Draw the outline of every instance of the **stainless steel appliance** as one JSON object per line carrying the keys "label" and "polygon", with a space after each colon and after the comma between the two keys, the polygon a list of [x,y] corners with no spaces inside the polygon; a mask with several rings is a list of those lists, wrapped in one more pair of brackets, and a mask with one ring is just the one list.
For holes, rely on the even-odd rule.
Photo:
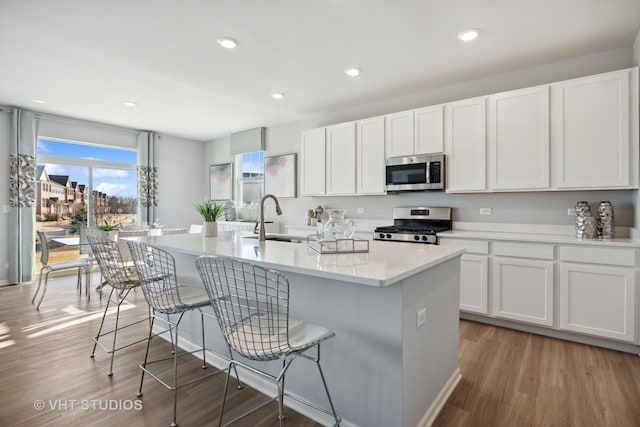
{"label": "stainless steel appliance", "polygon": [[374,240],[380,240],[397,241],[430,244],[438,244],[437,233],[452,229],[451,208],[409,207],[394,208],[394,224],[391,226],[377,227],[374,232]]}
{"label": "stainless steel appliance", "polygon": [[444,154],[432,154],[430,155],[422,155],[390,158],[386,160],[386,189],[388,192],[411,191],[440,190],[445,190],[445,158]]}

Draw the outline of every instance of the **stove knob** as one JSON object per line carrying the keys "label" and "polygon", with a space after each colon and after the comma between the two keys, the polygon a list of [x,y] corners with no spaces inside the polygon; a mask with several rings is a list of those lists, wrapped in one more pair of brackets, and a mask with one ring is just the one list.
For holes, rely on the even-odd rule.
{"label": "stove knob", "polygon": [[426,236],[422,236],[422,240],[424,241],[428,241],[428,236],[424,235]]}
{"label": "stove knob", "polygon": [[420,240],[420,236],[416,235],[413,236],[414,240],[418,241]]}
{"label": "stove knob", "polygon": [[391,237],[391,234],[386,234],[386,238],[389,239],[391,239],[392,235]]}
{"label": "stove knob", "polygon": [[384,233],[380,233],[379,236],[380,239],[384,239],[385,235]]}

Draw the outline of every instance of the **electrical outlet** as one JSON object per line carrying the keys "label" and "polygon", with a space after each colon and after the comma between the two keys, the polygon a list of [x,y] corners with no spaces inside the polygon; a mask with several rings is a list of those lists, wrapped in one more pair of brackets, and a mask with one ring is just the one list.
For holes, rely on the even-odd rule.
{"label": "electrical outlet", "polygon": [[365,208],[357,208],[357,214],[365,214]]}
{"label": "electrical outlet", "polygon": [[575,214],[575,208],[568,208],[567,211],[567,215],[570,216],[574,216]]}
{"label": "electrical outlet", "polygon": [[492,209],[490,208],[480,208],[480,215],[492,215]]}
{"label": "electrical outlet", "polygon": [[426,308],[423,308],[417,312],[416,315],[416,328],[419,328],[426,323]]}
{"label": "electrical outlet", "polygon": [[10,213],[10,209],[9,205],[3,205],[3,213]]}

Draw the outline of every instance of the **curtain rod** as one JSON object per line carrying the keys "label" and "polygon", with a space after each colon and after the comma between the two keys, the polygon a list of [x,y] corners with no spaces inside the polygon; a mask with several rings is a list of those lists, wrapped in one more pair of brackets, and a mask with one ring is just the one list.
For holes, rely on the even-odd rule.
{"label": "curtain rod", "polygon": [[[136,129],[113,125],[81,119],[77,119],[63,116],[39,112],[34,110],[29,110],[34,112],[35,117],[41,118],[47,120],[58,121],[68,123],[88,126],[106,129],[115,130],[131,133],[138,135],[144,132],[152,132],[152,131]],[[0,112],[4,112],[13,113],[17,109],[28,110],[23,108],[4,105],[0,105]]]}

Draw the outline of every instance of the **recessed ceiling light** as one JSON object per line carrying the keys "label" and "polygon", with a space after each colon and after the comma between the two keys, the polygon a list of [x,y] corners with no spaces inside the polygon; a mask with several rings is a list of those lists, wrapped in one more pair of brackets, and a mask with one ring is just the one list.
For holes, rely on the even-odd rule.
{"label": "recessed ceiling light", "polygon": [[128,101],[124,102],[124,105],[128,107],[136,107],[138,104],[135,102],[131,101]]}
{"label": "recessed ceiling light", "polygon": [[46,101],[38,99],[36,99],[31,102],[33,102],[39,104],[45,104],[46,102]]}
{"label": "recessed ceiling light", "polygon": [[353,77],[358,76],[360,73],[360,69],[356,68],[348,68],[344,71],[348,76]]}
{"label": "recessed ceiling light", "polygon": [[480,31],[477,29],[468,29],[458,34],[458,38],[462,41],[471,41],[477,38],[479,34]]}
{"label": "recessed ceiling light", "polygon": [[217,41],[221,46],[227,49],[231,49],[236,48],[237,44],[236,40],[233,39],[228,37],[222,37],[217,40]]}
{"label": "recessed ceiling light", "polygon": [[284,94],[279,92],[276,92],[271,94],[272,98],[279,100],[279,99],[283,99],[285,95]]}

